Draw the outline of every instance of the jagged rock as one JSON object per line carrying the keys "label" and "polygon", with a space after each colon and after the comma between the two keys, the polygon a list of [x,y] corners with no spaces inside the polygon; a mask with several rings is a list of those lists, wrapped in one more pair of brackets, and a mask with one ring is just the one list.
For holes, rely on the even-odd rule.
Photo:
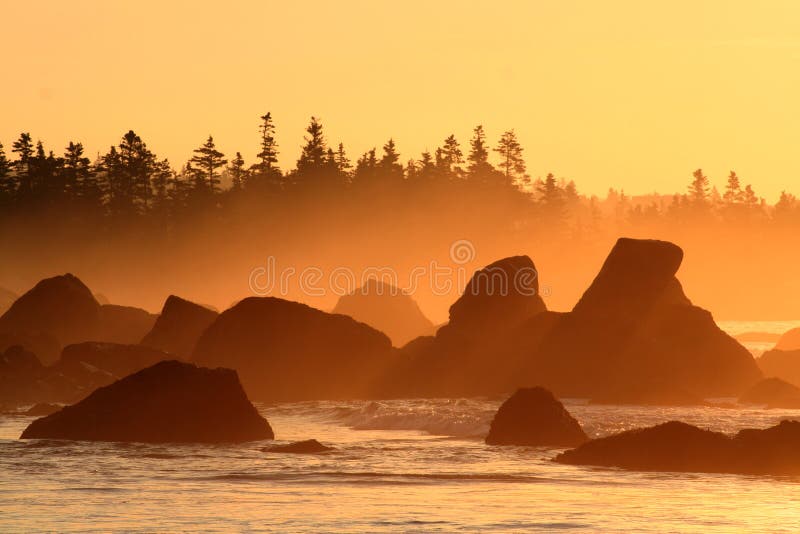
{"label": "jagged rock", "polygon": [[198,339],[203,332],[217,318],[218,313],[209,309],[176,296],[170,295],[165,302],[161,312],[152,329],[144,337],[141,341],[142,345],[156,348],[173,354],[180,358],[185,359],[190,356]]}
{"label": "jagged rock", "polygon": [[280,445],[275,445],[265,448],[263,452],[280,453],[309,454],[315,454],[333,450],[333,448],[324,445],[314,439],[307,440]]}
{"label": "jagged rock", "polygon": [[766,429],[745,429],[731,437],[721,433],[704,430],[682,422],[673,421],[648,428],[637,429],[590,441],[574,449],[558,455],[554,460],[564,464],[601,466],[643,471],[699,472],[753,474],[788,475],[800,475],[800,423],[796,421],[783,421],[779,425]]}
{"label": "jagged rock", "polygon": [[494,445],[557,446],[569,447],[579,445],[588,439],[580,425],[550,392],[540,387],[519,389],[501,405],[492,422],[489,433],[485,440],[487,444]]}
{"label": "jagged rock", "polygon": [[161,362],[95,391],[82,401],[31,423],[22,434],[21,439],[62,439],[96,441],[147,442],[159,443],[174,442],[235,442],[270,439],[274,436],[269,424],[249,401],[242,388],[235,371],[228,369],[208,369],[173,360]]}
{"label": "jagged rock", "polygon": [[774,349],[764,353],[757,361],[760,368],[764,376],[771,377],[778,377],[792,384],[800,385],[800,350],[788,351]]}
{"label": "jagged rock", "polygon": [[248,394],[256,400],[267,401],[356,398],[362,398],[370,394],[370,387],[376,376],[386,368],[391,351],[391,343],[384,334],[347,316],[329,314],[302,304],[271,297],[251,297],[240,301],[237,305],[222,313],[204,332],[198,341],[192,356],[193,361],[206,366],[225,366],[237,369]]}
{"label": "jagged rock", "polygon": [[17,298],[19,298],[17,294],[5,288],[0,287],[0,315],[6,312]]}
{"label": "jagged rock", "polygon": [[746,391],[739,399],[739,403],[750,404],[764,405],[768,408],[776,408],[793,409],[800,408],[800,388],[779,378],[771,377],[762,380]]}
{"label": "jagged rock", "polygon": [[371,278],[364,286],[347,295],[340,297],[332,313],[348,315],[356,320],[367,324],[387,334],[396,346],[401,346],[419,336],[432,334],[434,330],[434,325],[422,312],[412,297],[398,288]]}
{"label": "jagged rock", "polygon": [[736,394],[759,379],[761,374],[751,354],[716,325],[710,313],[691,304],[675,276],[683,255],[680,248],[669,242],[622,238],[616,243],[598,275],[571,312],[564,315],[544,337],[527,373],[564,396],[597,397],[624,392],[629,388],[639,391],[649,387],[688,393],[697,397],[727,396]]}

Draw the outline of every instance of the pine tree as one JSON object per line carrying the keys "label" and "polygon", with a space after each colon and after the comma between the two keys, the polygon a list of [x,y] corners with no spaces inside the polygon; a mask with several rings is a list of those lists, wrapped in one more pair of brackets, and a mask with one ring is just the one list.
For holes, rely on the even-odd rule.
{"label": "pine tree", "polygon": [[196,169],[209,191],[212,195],[216,193],[220,174],[216,171],[227,164],[224,154],[216,149],[213,137],[209,135],[206,143],[199,148],[194,150],[195,155],[191,158],[190,162],[196,164]]}
{"label": "pine tree", "polygon": [[17,184],[16,189],[16,193],[19,198],[26,198],[32,193],[31,174],[31,159],[34,153],[34,149],[32,139],[30,133],[21,133],[19,139],[12,144],[12,152],[16,153],[18,158],[15,163]]}
{"label": "pine tree", "polygon": [[381,169],[385,178],[387,178],[393,181],[402,180],[403,176],[403,168],[399,161],[400,156],[396,149],[394,141],[390,138],[383,147],[384,153],[379,163]]}
{"label": "pine tree", "polygon": [[350,170],[352,169],[352,165],[346,154],[343,143],[339,143],[335,156],[336,166],[340,173],[349,174]]}
{"label": "pine tree", "polygon": [[526,166],[522,155],[523,149],[517,138],[513,129],[503,133],[494,151],[500,155],[501,159],[500,168],[508,181],[511,182],[519,180],[524,180],[526,176]]}
{"label": "pine tree", "polygon": [[275,128],[270,111],[261,117],[262,122],[260,129],[261,135],[261,148],[257,156],[260,160],[256,168],[263,173],[269,175],[280,171],[277,165],[278,159],[278,146],[275,137]]}
{"label": "pine tree", "polygon": [[727,182],[725,191],[723,195],[723,199],[727,205],[741,203],[743,200],[743,193],[741,187],[740,180],[734,171],[730,171],[730,173]]}
{"label": "pine tree", "polygon": [[473,136],[470,141],[470,152],[467,158],[469,163],[468,168],[468,175],[473,178],[478,177],[485,177],[490,174],[494,170],[488,161],[489,152],[486,143],[486,136],[482,125],[478,125],[473,130]]}
{"label": "pine tree", "polygon": [[460,148],[460,146],[454,135],[450,135],[445,139],[443,147],[437,149],[436,154],[436,159],[437,167],[449,178],[459,178],[461,174],[460,164],[463,163],[463,153]]}
{"label": "pine tree", "polygon": [[231,161],[226,170],[231,179],[233,191],[240,191],[243,187],[247,180],[248,174],[243,158],[240,152],[236,152],[235,156]]}
{"label": "pine tree", "polygon": [[62,180],[66,195],[70,200],[75,201],[80,199],[82,190],[88,179],[93,172],[89,159],[84,156],[84,150],[81,143],[77,143],[69,142],[64,154],[62,172],[63,176]]}
{"label": "pine tree", "polygon": [[0,205],[6,205],[12,202],[15,191],[15,186],[12,175],[12,164],[7,158],[2,143],[0,143]]}
{"label": "pine tree", "polygon": [[305,132],[309,134],[304,138],[306,143],[297,162],[297,173],[301,175],[305,173],[314,173],[323,169],[326,161],[326,151],[327,149],[323,134],[323,129],[322,125],[317,118],[312,116],[311,121]]}
{"label": "pine tree", "polygon": [[703,174],[702,169],[697,169],[693,174],[693,180],[689,187],[689,194],[694,204],[698,206],[703,206],[708,203],[709,195],[709,179]]}

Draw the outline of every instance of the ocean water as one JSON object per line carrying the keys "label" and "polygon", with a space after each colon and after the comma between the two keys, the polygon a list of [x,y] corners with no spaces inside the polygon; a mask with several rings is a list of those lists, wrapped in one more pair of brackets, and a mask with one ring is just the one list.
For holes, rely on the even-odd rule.
{"label": "ocean water", "polygon": [[[319,455],[265,453],[266,441],[234,445],[148,445],[16,439],[31,417],[0,418],[0,532],[94,532],[123,531],[159,532],[304,531],[417,531],[422,532],[547,530],[654,532],[677,531],[795,531],[800,529],[800,479],[725,475],[627,472],[611,469],[564,466],[550,461],[560,449],[486,446],[482,440],[500,400],[478,399],[378,401],[374,402],[324,402],[258,406],[274,427],[279,442],[315,438],[336,449]],[[674,419],[729,433],[745,427],[768,427],[785,418],[800,419],[800,411],[709,408],[661,408],[597,406],[567,400],[568,407],[593,437]]]}
{"label": "ocean water", "polygon": [[[800,478],[700,474],[627,472],[614,469],[566,466],[551,462],[560,449],[524,447],[489,447],[482,440],[501,399],[414,399],[390,401],[328,402],[258,405],[275,430],[278,443],[313,438],[335,449],[315,456],[265,452],[271,441],[229,445],[154,445],[17,439],[32,417],[0,416],[0,532],[98,532],[121,531],[154,532],[357,532],[560,531],[671,532],[800,531]],[[785,419],[800,419],[800,411],[763,410],[758,408],[595,406],[574,398],[564,402],[592,437],[676,419],[726,433],[749,427],[764,428]]]}

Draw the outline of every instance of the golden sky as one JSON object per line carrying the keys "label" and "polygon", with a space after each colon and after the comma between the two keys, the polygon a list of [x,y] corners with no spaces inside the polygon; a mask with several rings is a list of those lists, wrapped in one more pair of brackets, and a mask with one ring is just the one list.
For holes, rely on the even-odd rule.
{"label": "golden sky", "polygon": [[293,166],[308,118],[321,116],[330,143],[344,142],[353,157],[393,136],[405,160],[437,145],[452,132],[466,145],[472,126],[483,123],[493,143],[503,130],[515,127],[525,147],[531,176],[551,172],[575,180],[582,191],[603,194],[610,184],[632,193],[683,191],[694,169],[702,166],[720,188],[731,168],[771,201],[784,189],[800,191],[800,1],[705,0],[654,2],[640,0],[476,2],[464,1],[205,1],[0,1],[0,43],[4,56],[0,95],[0,140],[8,150],[20,131],[28,131],[60,151],[69,139],[83,142],[92,155],[118,140],[127,129],[135,129],[155,152],[180,166],[211,133],[226,154],[239,150],[251,162],[257,150],[258,116],[269,110],[276,120],[283,167]]}

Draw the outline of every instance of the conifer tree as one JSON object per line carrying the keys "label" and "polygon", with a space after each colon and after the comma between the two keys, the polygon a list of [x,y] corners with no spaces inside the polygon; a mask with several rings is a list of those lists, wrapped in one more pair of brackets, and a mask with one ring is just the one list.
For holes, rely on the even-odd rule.
{"label": "conifer tree", "polygon": [[216,193],[219,183],[219,174],[218,169],[226,165],[228,160],[224,159],[224,154],[216,149],[213,137],[209,135],[206,143],[194,151],[195,155],[191,158],[190,163],[194,163],[196,167],[195,169],[199,187],[200,183],[204,183],[208,190],[212,195]]}
{"label": "conifer tree", "polygon": [[232,189],[234,191],[241,191],[247,180],[248,172],[245,167],[245,162],[240,152],[236,152],[235,156],[231,161],[229,165],[226,169],[227,173],[231,177]]}
{"label": "conifer tree", "polygon": [[522,155],[523,149],[517,138],[513,129],[503,133],[494,151],[498,153],[501,159],[500,168],[507,180],[511,182],[518,180],[523,180],[526,176],[526,166]]}
{"label": "conifer tree", "polygon": [[468,168],[468,173],[470,177],[477,177],[481,176],[485,177],[490,174],[494,170],[488,161],[489,152],[486,142],[486,136],[482,125],[478,125],[473,130],[473,136],[470,141],[470,151],[467,158],[469,163]]}

